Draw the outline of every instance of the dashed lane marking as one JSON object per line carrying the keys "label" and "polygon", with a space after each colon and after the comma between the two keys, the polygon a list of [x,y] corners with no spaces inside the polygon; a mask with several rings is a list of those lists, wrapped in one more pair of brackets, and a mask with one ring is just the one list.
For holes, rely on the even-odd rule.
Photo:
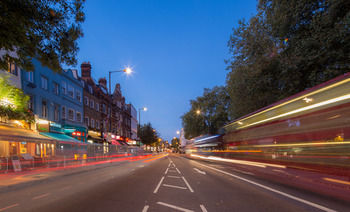
{"label": "dashed lane marking", "polygon": [[16,204],[10,205],[0,209],[0,211],[4,211],[11,208],[15,207],[19,205],[17,202]]}
{"label": "dashed lane marking", "polygon": [[182,178],[178,176],[173,176],[170,175],[166,177],[175,178]]}
{"label": "dashed lane marking", "polygon": [[167,184],[163,184],[163,186],[168,187],[182,189],[188,189],[186,187],[176,186]]}
{"label": "dashed lane marking", "polygon": [[204,207],[205,206],[201,204],[200,207],[202,211],[203,212],[207,212],[206,208]]}
{"label": "dashed lane marking", "polygon": [[181,211],[186,212],[194,212],[194,211],[180,207],[173,205],[161,202],[157,202],[157,204],[165,206],[171,208]]}
{"label": "dashed lane marking", "polygon": [[43,198],[51,194],[49,193],[44,193],[46,194],[39,195],[32,198],[32,200],[35,200]]}
{"label": "dashed lane marking", "polygon": [[193,190],[185,178],[182,176],[182,178],[190,191],[193,193],[194,191]]}
{"label": "dashed lane marking", "polygon": [[197,164],[222,173],[233,177],[235,178],[246,182],[262,188],[272,192],[276,193],[294,200],[297,201],[301,202],[305,204],[319,209],[323,211],[332,212],[337,212],[334,210],[315,203],[302,199],[297,197],[278,190],[272,188],[261,184],[236,175],[230,173],[222,170],[218,169],[193,161],[193,162]]}
{"label": "dashed lane marking", "polygon": [[164,177],[164,176],[163,176],[155,189],[153,193],[157,193],[159,189],[159,186],[160,188],[162,181],[163,183]]}
{"label": "dashed lane marking", "polygon": [[194,170],[201,174],[206,175],[206,172],[200,170],[196,168],[193,168]]}
{"label": "dashed lane marking", "polygon": [[143,212],[147,212],[147,211],[149,207],[149,205],[145,205],[142,211]]}

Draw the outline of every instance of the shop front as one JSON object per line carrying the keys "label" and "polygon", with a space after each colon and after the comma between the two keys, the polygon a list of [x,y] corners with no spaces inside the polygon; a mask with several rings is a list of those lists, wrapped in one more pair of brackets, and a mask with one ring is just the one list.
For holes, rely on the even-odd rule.
{"label": "shop front", "polygon": [[64,124],[62,128],[63,132],[67,135],[73,137],[73,138],[85,143],[86,141],[87,143],[88,132],[86,127],[80,126]]}

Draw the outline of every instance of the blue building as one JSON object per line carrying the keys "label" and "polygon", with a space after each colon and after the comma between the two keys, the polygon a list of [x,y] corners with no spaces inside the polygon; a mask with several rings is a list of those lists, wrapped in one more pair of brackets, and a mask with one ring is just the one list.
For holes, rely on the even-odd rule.
{"label": "blue building", "polygon": [[29,107],[35,115],[36,125],[36,129],[42,134],[49,137],[60,140],[69,140],[76,141],[76,139],[86,143],[87,129],[83,123],[84,112],[83,109],[83,85],[78,75],[77,70],[72,70],[70,69],[62,71],[62,73],[57,73],[48,68],[41,65],[39,61],[34,60],[35,71],[31,72],[22,71],[22,88],[25,94],[30,95]]}

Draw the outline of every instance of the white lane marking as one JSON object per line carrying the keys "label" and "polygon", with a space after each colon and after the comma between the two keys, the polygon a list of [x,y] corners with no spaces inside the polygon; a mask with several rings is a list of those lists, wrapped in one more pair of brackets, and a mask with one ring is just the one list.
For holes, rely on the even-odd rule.
{"label": "white lane marking", "polygon": [[163,176],[155,189],[153,193],[157,193],[160,186],[164,179],[164,176]]}
{"label": "white lane marking", "polygon": [[181,173],[178,169],[177,167],[176,169],[179,174],[181,174]]}
{"label": "white lane marking", "polygon": [[193,162],[205,167],[209,168],[222,173],[233,177],[246,182],[252,184],[270,191],[281,195],[297,201],[301,202],[305,204],[319,209],[324,211],[331,212],[336,212],[335,210],[331,209],[315,203],[302,199],[297,197],[269,187],[255,182],[244,178],[227,172],[223,171],[219,169],[214,168],[210,166],[204,165],[200,163],[193,161]]}
{"label": "white lane marking", "polygon": [[167,184],[163,184],[163,186],[174,188],[183,189],[188,189],[186,187],[176,186]]}
{"label": "white lane marking", "polygon": [[200,170],[196,168],[193,168],[194,170],[201,174],[206,175],[206,172]]}
{"label": "white lane marking", "polygon": [[232,167],[233,170],[241,173],[251,175],[256,175],[250,172],[240,170],[233,168]]}
{"label": "white lane marking", "polygon": [[170,175],[166,177],[175,178],[182,178],[178,176],[173,176]]}
{"label": "white lane marking", "polygon": [[185,178],[182,176],[182,178],[189,189],[193,194],[194,191],[193,190]]}
{"label": "white lane marking", "polygon": [[187,209],[183,208],[173,205],[161,202],[157,202],[157,204],[165,206],[171,208],[181,211],[186,212],[194,212],[194,211]]}
{"label": "white lane marking", "polygon": [[149,207],[149,205],[145,205],[142,211],[143,212],[147,212],[147,211]]}
{"label": "white lane marking", "polygon": [[202,210],[202,212],[208,212],[204,206],[204,205],[201,204],[200,207]]}
{"label": "white lane marking", "polygon": [[50,193],[46,193],[38,196],[33,197],[32,200],[40,199],[45,197],[49,195],[50,195]]}
{"label": "white lane marking", "polygon": [[141,168],[145,166],[143,165],[139,165],[140,168],[141,166]]}
{"label": "white lane marking", "polygon": [[15,207],[19,205],[17,202],[16,204],[10,205],[0,209],[0,211],[4,211],[11,208]]}
{"label": "white lane marking", "polygon": [[166,175],[169,169],[168,167],[165,172]]}

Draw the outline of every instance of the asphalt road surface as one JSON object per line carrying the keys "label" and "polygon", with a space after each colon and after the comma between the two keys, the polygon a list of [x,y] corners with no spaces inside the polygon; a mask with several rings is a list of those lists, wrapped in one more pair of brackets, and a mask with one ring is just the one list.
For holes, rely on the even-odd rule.
{"label": "asphalt road surface", "polygon": [[136,211],[140,212],[167,211],[181,211],[185,212],[198,211],[206,212],[219,211],[295,211],[299,212],[306,211],[350,211],[350,203],[340,201],[316,194],[270,182],[259,178],[248,172],[242,172],[229,165],[201,161],[188,159],[180,155],[173,154],[154,160],[145,160],[112,164],[108,166],[97,166],[86,171],[69,174],[54,178],[48,178],[29,185],[19,186],[0,191],[0,211],[48,211],[52,212],[61,211],[87,212],[92,211]]}

